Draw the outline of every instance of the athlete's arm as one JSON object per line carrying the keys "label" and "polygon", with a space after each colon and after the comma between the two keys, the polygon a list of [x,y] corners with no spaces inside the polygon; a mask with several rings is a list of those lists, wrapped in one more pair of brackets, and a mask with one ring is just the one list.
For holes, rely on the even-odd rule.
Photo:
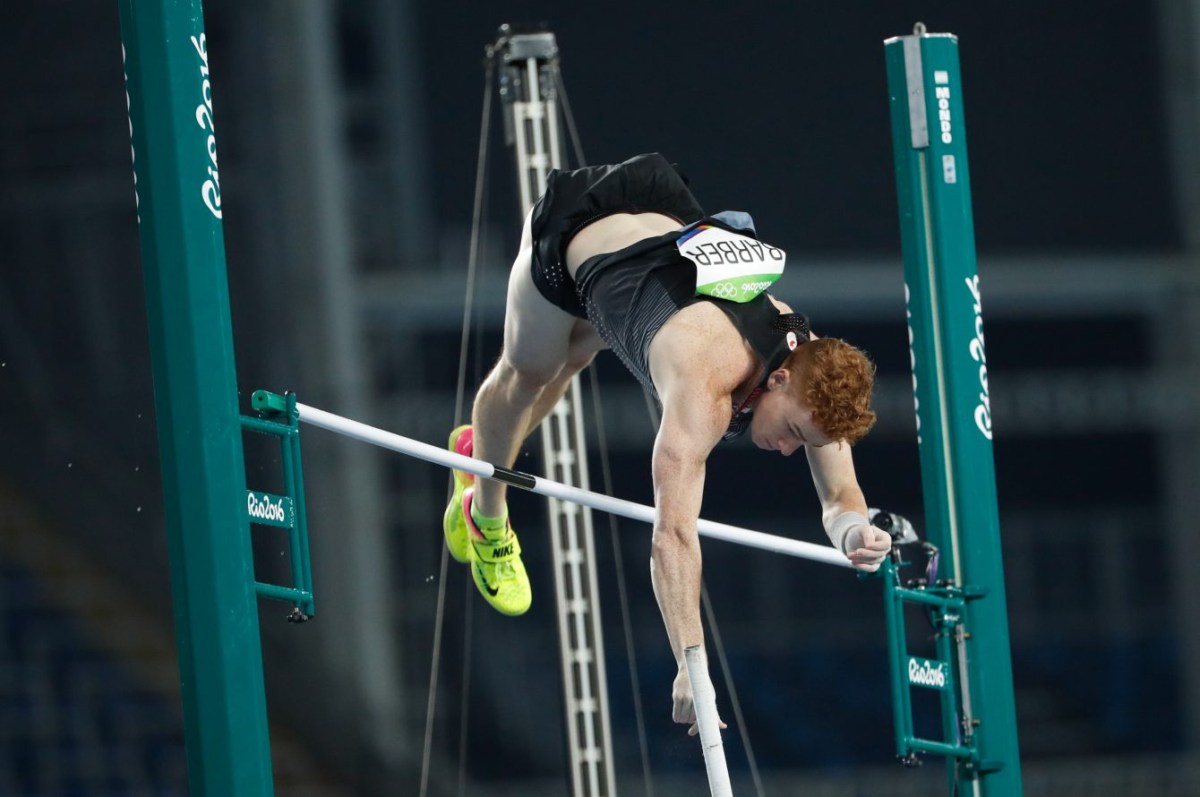
{"label": "athlete's arm", "polygon": [[869,572],[876,570],[890,549],[891,539],[887,533],[870,525],[867,519],[868,508],[855,473],[850,445],[843,440],[819,447],[806,445],[806,452],[817,493],[822,505],[822,519],[824,527],[836,547],[840,539],[842,551],[858,569]]}
{"label": "athlete's arm", "polygon": [[701,555],[697,526],[702,501],[706,459],[728,425],[730,406],[728,396],[704,396],[705,390],[688,390],[680,380],[665,390],[660,387],[663,404],[663,417],[654,447],[652,467],[656,510],[651,553],[651,578],[655,594],[678,667],[672,693],[674,722],[694,724],[695,716],[684,656],[685,647],[704,644],[700,613]]}
{"label": "athlete's arm", "polygon": [[680,391],[663,396],[663,417],[654,448],[652,465],[656,513],[652,543],[651,567],[654,587],[675,656],[682,666],[684,647],[703,643],[699,607],[701,560],[697,527],[702,499],[706,460],[728,423],[729,409],[728,404],[699,400]]}

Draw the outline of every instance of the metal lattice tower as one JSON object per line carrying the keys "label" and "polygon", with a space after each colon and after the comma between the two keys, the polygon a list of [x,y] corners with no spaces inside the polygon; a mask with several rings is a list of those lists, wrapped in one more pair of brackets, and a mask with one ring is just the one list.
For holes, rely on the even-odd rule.
{"label": "metal lattice tower", "polygon": [[[550,498],[549,513],[572,788],[574,797],[611,797],[615,791],[602,630],[597,593],[592,512],[588,508]],[[563,167],[561,119],[558,102],[558,50],[554,34],[547,31],[517,32],[505,25],[490,52],[497,62],[507,141],[515,155],[522,216],[527,215],[545,189],[550,169]],[[587,489],[589,482],[579,376],[575,377],[564,396],[541,425],[545,471],[549,479]]]}

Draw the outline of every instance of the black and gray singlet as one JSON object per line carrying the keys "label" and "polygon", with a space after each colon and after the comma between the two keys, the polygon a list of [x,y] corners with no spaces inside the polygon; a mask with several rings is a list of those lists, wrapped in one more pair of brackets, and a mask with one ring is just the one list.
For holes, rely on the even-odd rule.
{"label": "black and gray singlet", "polygon": [[[765,292],[745,304],[696,294],[696,266],[680,254],[675,242],[694,225],[662,235],[640,241],[617,252],[595,256],[582,263],[576,274],[578,297],[595,329],[636,378],[657,399],[658,395],[649,373],[648,350],[653,337],[678,311],[699,301],[711,302],[725,312],[755,353],[763,367],[762,378],[755,391],[732,410],[731,423],[722,439],[731,439],[743,433],[749,425],[754,401],[763,388],[767,375],[782,365],[796,345],[809,340],[808,319],[798,314],[780,314]],[[748,216],[739,213],[726,216],[741,222],[737,227],[724,223],[719,217],[702,219],[705,224],[720,226],[744,234],[754,232]]]}

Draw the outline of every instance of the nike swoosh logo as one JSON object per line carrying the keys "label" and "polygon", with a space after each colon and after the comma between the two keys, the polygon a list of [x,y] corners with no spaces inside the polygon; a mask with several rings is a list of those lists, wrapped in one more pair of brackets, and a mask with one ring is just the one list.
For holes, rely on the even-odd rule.
{"label": "nike swoosh logo", "polygon": [[494,597],[498,595],[499,589],[491,587],[486,579],[482,570],[478,564],[476,564],[476,571],[479,577],[479,581],[483,586],[484,590],[490,595]]}

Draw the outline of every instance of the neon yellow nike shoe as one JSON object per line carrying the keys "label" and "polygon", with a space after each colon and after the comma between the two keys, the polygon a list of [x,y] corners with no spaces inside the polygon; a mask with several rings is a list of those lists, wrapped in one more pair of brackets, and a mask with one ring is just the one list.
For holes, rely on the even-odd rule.
{"label": "neon yellow nike shoe", "polygon": [[521,550],[518,539],[509,521],[503,533],[496,537],[484,536],[471,517],[470,508],[474,490],[472,486],[464,491],[461,514],[468,528],[472,562],[471,567],[473,580],[484,599],[498,611],[509,616],[523,615],[531,606],[531,587],[526,570],[520,557]]}
{"label": "neon yellow nike shoe", "polygon": [[[447,547],[452,557],[458,562],[467,563],[471,557],[471,549],[468,529],[463,517],[463,495],[465,490],[473,486],[475,482],[474,474],[458,470],[452,470],[454,481],[453,495],[444,513],[443,526]],[[469,425],[461,425],[450,433],[448,447],[450,451],[471,457],[473,449],[473,428]]]}

